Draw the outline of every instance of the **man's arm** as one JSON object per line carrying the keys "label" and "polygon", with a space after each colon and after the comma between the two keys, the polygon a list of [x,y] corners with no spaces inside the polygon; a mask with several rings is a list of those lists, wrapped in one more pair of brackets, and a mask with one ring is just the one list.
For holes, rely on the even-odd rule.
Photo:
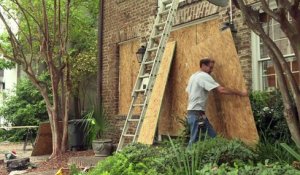
{"label": "man's arm", "polygon": [[220,93],[222,94],[233,95],[244,96],[248,96],[248,94],[247,90],[245,90],[241,91],[232,89],[225,87],[219,86],[215,89]]}

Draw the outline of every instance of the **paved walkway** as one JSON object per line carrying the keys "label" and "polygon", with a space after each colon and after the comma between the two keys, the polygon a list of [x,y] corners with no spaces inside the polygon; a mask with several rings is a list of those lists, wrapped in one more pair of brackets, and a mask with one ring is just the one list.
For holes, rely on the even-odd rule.
{"label": "paved walkway", "polygon": [[80,168],[89,167],[93,167],[97,165],[97,163],[105,159],[107,157],[88,157],[80,156],[78,157],[73,157],[69,158],[68,163],[69,167],[70,166],[73,164],[74,164],[78,167]]}
{"label": "paved walkway", "polygon": [[36,172],[25,173],[24,175],[54,175],[59,171],[57,170],[50,170],[50,171]]}
{"label": "paved walkway", "polygon": [[[19,158],[26,157],[30,157],[30,162],[37,164],[38,162],[42,162],[46,160],[49,156],[50,155],[40,156],[33,156],[35,157],[30,156],[32,151],[32,146],[28,144],[26,151],[23,151],[23,143],[18,143],[0,142],[0,160],[4,158],[4,154],[13,151],[11,150],[15,150],[17,153],[17,157]],[[98,162],[105,159],[105,157],[84,156],[80,156],[76,157],[70,157],[68,161],[68,166],[70,166],[75,163],[77,167],[81,168],[88,167],[92,167],[96,166]],[[26,175],[55,175],[55,173],[60,169],[54,169],[52,170],[40,172],[34,172],[26,173]],[[8,174],[5,170],[1,171],[4,166],[5,165],[0,166],[0,175],[4,174]]]}

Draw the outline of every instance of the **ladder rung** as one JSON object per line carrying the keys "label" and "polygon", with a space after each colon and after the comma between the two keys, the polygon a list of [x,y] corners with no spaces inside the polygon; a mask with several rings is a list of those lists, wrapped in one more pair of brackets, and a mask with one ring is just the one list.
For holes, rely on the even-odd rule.
{"label": "ladder rung", "polygon": [[160,35],[156,35],[151,38],[154,39],[162,37],[162,34],[158,34]]}
{"label": "ladder rung", "polygon": [[159,23],[154,26],[156,27],[161,27],[165,25],[166,23],[164,21],[163,23]]}
{"label": "ladder rung", "polygon": [[134,137],[136,135],[132,134],[123,134],[123,136],[128,137]]}
{"label": "ladder rung", "polygon": [[172,0],[164,0],[166,1],[162,1],[162,2],[164,5],[172,3]]}
{"label": "ladder rung", "polygon": [[133,104],[134,107],[140,107],[144,106],[144,104]]}
{"label": "ladder rung", "polygon": [[153,64],[154,63],[153,59],[152,61],[148,61],[143,63],[144,65],[149,64]]}
{"label": "ladder rung", "polygon": [[170,10],[168,9],[163,11],[162,11],[158,14],[160,15],[164,15],[168,14]]}
{"label": "ladder rung", "polygon": [[146,78],[151,76],[148,74],[144,75],[138,77],[140,78]]}
{"label": "ladder rung", "polygon": [[145,92],[145,90],[143,89],[139,89],[134,91],[138,93],[139,92]]}
{"label": "ladder rung", "polygon": [[129,122],[139,122],[141,120],[139,119],[128,119]]}
{"label": "ladder rung", "polygon": [[154,51],[158,49],[158,47],[155,47],[148,49],[149,52]]}

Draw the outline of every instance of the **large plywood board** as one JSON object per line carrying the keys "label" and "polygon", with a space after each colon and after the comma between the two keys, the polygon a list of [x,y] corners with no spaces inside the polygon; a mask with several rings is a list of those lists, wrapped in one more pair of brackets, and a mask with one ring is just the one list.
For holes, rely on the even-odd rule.
{"label": "large plywood board", "polygon": [[135,84],[136,78],[138,74],[139,68],[140,66],[137,60],[136,52],[140,46],[140,41],[136,39],[129,42],[126,42],[119,45],[120,62],[119,73],[119,115],[127,115],[132,97],[131,96],[132,91]]}
{"label": "large plywood board", "polygon": [[[222,85],[234,89],[246,89],[246,88],[239,60],[230,31],[229,30],[222,32],[219,29],[219,23],[217,20],[208,22],[175,31],[171,34],[171,40],[177,41],[176,53],[170,74],[169,89],[169,96],[166,96],[163,113],[159,125],[159,133],[165,135],[179,135],[182,128],[178,119],[183,119],[186,117],[187,100],[187,94],[185,91],[189,77],[195,72],[199,70],[199,62],[202,57],[212,57],[216,62],[213,77]],[[206,110],[208,117],[212,124],[219,134],[229,138],[239,138],[245,142],[250,144],[258,142],[258,136],[249,100],[247,97],[241,97],[225,95],[221,95],[217,93],[210,93]]]}
{"label": "large plywood board", "polygon": [[[206,43],[208,46],[216,44],[216,43],[211,42],[212,38],[216,33],[220,33],[218,25],[219,25],[218,19],[200,24],[178,30],[172,32],[169,40],[176,41],[176,54],[172,64],[169,81],[167,89],[167,95],[164,101],[163,109],[159,124],[159,134],[166,135],[171,135],[175,136],[180,134],[180,133],[183,128],[179,121],[184,120],[186,116],[187,100],[187,94],[185,91],[189,78],[193,73],[199,70],[199,64],[200,56],[195,57],[193,54],[194,52],[199,53],[201,52],[200,48],[192,49],[190,48],[202,43]],[[215,120],[213,123],[218,133],[225,133],[226,131],[223,126],[222,120]]]}
{"label": "large plywood board", "polygon": [[158,121],[160,114],[166,87],[168,79],[174,52],[176,42],[171,42],[166,45],[166,46],[162,59],[160,67],[157,76],[152,92],[148,106],[146,112],[145,117],[143,121],[138,139],[139,144],[140,143],[147,144],[151,144],[153,143],[156,130]]}

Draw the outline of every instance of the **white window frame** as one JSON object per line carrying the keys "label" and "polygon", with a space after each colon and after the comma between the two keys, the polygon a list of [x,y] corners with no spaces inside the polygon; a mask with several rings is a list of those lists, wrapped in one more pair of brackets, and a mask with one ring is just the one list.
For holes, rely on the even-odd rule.
{"label": "white window frame", "polygon": [[[251,32],[251,38],[252,64],[252,89],[255,90],[264,90],[263,87],[263,82],[262,69],[263,71],[262,63],[263,61],[267,61],[271,59],[269,58],[267,58],[261,59],[260,46],[260,39],[252,30]],[[270,3],[271,10],[272,9],[278,8],[277,7],[275,0],[271,0]],[[253,7],[259,9],[259,6],[262,4],[259,2],[254,4],[253,3]],[[284,55],[285,58],[293,57],[296,55],[294,54],[287,54],[289,55]],[[275,74],[275,82],[277,85],[277,77]],[[274,36],[274,33],[271,34]]]}
{"label": "white window frame", "polygon": [[[262,62],[272,60],[269,58],[262,58],[261,60],[260,45],[260,38],[253,32],[251,32],[251,42],[252,60],[252,86],[253,90],[264,90],[263,87],[263,77],[262,73],[263,69],[263,65]],[[289,61],[289,58],[292,58],[296,55],[294,54],[287,54],[283,56]],[[275,76],[275,82],[277,85],[277,76]],[[274,36],[274,33],[273,34]]]}

